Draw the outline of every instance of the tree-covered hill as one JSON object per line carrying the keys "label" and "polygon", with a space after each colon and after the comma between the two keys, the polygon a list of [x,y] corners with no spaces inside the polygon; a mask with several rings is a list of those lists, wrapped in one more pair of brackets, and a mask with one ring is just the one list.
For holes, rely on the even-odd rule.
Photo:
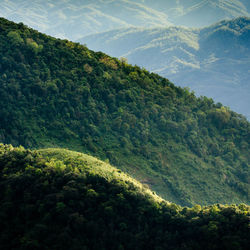
{"label": "tree-covered hill", "polygon": [[32,151],[0,144],[0,245],[1,249],[48,249],[53,250],[73,249],[107,249],[111,250],[124,249],[184,249],[221,249],[244,250],[248,249],[250,242],[248,222],[249,222],[250,208],[244,204],[228,206],[218,204],[206,207],[197,205],[192,208],[181,207],[163,200],[139,183],[117,169],[92,157],[83,154],[61,149],[45,149],[37,151]]}
{"label": "tree-covered hill", "polygon": [[186,28],[182,27],[134,28],[124,28],[83,37],[79,42],[87,45],[91,49],[98,51],[100,50],[110,55],[117,57],[126,57],[130,63],[138,65],[169,79],[179,86],[185,86],[195,91],[196,95],[204,95],[209,97],[228,106],[233,110],[244,115],[250,120],[250,108],[249,104],[250,96],[250,77],[249,73],[250,63],[250,18],[244,17],[223,21],[201,29]]}
{"label": "tree-covered hill", "polygon": [[28,28],[22,24],[16,24],[0,18],[0,142],[33,148],[54,147],[62,147],[88,153],[109,162],[130,174],[165,198],[182,205],[221,203],[249,203],[249,121],[236,113],[206,97],[197,98],[186,89],[177,87],[166,79],[145,70],[110,57],[100,52],[96,53],[79,44],[53,38]]}

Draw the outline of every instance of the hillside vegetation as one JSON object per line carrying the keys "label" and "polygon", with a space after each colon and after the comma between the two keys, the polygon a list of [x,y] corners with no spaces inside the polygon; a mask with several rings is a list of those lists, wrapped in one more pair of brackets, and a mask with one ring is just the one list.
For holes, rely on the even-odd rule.
{"label": "hillside vegetation", "polygon": [[249,122],[241,116],[234,112],[206,97],[196,98],[194,94],[185,89],[177,87],[166,79],[145,70],[110,57],[100,52],[96,53],[79,44],[53,38],[28,28],[22,24],[16,24],[0,18],[0,142],[32,148],[55,147],[63,147],[91,154],[114,165],[130,174],[165,198],[182,205],[221,203],[249,203]]}
{"label": "hillside vegetation", "polygon": [[148,28],[133,28],[119,29],[84,37],[78,40],[81,43],[85,44],[95,51],[102,51],[116,57],[126,57],[130,63],[136,64],[170,79],[174,83],[183,87],[185,86],[195,91],[196,95],[204,95],[212,98],[218,102],[222,103],[235,111],[244,115],[250,120],[250,109],[249,105],[250,95],[250,79],[249,75],[250,61],[250,18],[239,18],[231,20],[223,21],[202,29],[197,29],[180,27]]}
{"label": "hillside vegetation", "polygon": [[2,249],[76,249],[185,249],[224,249],[241,250],[248,249],[250,242],[248,223],[250,212],[250,207],[243,204],[230,206],[216,205],[201,208],[198,204],[192,208],[183,208],[165,201],[158,197],[139,183],[117,169],[92,157],[83,154],[61,149],[45,149],[37,151],[26,150],[21,147],[17,148],[7,145],[0,144],[0,245]]}

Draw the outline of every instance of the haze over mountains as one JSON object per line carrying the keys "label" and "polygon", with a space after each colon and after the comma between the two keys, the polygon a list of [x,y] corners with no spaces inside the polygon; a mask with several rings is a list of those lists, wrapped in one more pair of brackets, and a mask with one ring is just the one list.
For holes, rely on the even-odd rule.
{"label": "haze over mountains", "polygon": [[246,0],[177,0],[160,0],[156,1],[148,0],[137,0],[133,1],[127,0],[54,0],[49,0],[45,1],[41,0],[30,1],[24,0],[1,0],[0,15],[16,22],[23,22],[33,28],[51,35],[72,40],[76,40],[84,35],[88,35],[113,29],[132,26],[151,27],[155,26],[182,25],[192,27],[200,27],[214,23],[223,19],[228,19],[243,16],[249,16],[250,10],[250,3]]}
{"label": "haze over mountains", "polygon": [[171,1],[157,0],[140,0],[145,4],[162,12],[167,13],[169,19],[174,25],[178,25],[192,27],[200,27],[209,25],[223,19],[229,19],[241,16],[249,16],[250,4],[248,0],[175,0]]}
{"label": "haze over mountains", "polygon": [[58,37],[67,38],[71,40],[75,40],[83,35],[101,32],[117,28],[133,26],[152,26],[161,25],[165,26],[171,24],[167,19],[167,15],[161,12],[152,9],[141,3],[137,3],[136,1],[118,0],[114,1],[88,0],[81,1],[69,0],[62,0],[42,1],[44,0],[30,1],[16,0],[14,1],[4,1],[0,11],[0,15],[14,21],[21,22],[21,21],[30,26],[48,34]]}
{"label": "haze over mountains", "polygon": [[166,77],[178,85],[189,87],[197,94],[211,97],[215,100],[250,118],[250,110],[249,106],[250,94],[250,18],[238,18],[230,21],[223,21],[202,29],[195,29],[178,27],[158,28],[145,29],[143,28],[133,28],[121,29],[85,37],[79,40],[82,43],[86,43],[88,47],[96,51],[102,50],[104,52],[117,57],[126,57],[130,63],[145,67],[147,69]]}

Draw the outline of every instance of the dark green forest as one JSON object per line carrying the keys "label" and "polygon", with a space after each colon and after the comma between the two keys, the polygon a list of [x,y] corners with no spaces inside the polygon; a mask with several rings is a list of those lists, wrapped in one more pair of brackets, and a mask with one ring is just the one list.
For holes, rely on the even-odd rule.
{"label": "dark green forest", "polygon": [[176,86],[168,80],[137,66],[128,65],[124,60],[112,58],[101,52],[96,53],[79,44],[47,36],[29,28],[22,23],[17,24],[1,18],[0,23],[0,142],[11,144],[15,146],[22,145],[27,148],[36,149],[50,147],[61,147],[90,154],[110,163],[129,174],[168,200],[184,206],[191,206],[197,203],[203,205],[218,203],[249,203],[249,122],[242,116],[206,97],[197,98],[191,91]]}
{"label": "dark green forest", "polygon": [[181,207],[172,203],[166,202],[139,183],[117,169],[104,162],[83,154],[61,149],[45,149],[37,151],[26,150],[22,147],[14,148],[9,145],[0,144],[0,243],[1,249],[23,249],[27,250],[46,249],[51,250],[58,249],[99,249],[119,250],[126,249],[167,249],[172,250],[183,249],[216,249],[239,250],[248,249],[250,243],[249,222],[250,208],[246,205],[214,205],[203,207],[197,205],[192,208]]}

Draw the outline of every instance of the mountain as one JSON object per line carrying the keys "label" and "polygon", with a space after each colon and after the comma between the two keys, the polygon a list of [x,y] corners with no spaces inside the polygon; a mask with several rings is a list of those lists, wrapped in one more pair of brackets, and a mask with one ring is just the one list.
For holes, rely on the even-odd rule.
{"label": "mountain", "polygon": [[139,65],[170,79],[170,80],[183,87],[188,87],[195,91],[196,94],[208,96],[242,114],[250,120],[250,111],[249,107],[250,93],[250,79],[249,75],[250,57],[250,18],[238,18],[228,21],[222,21],[211,26],[201,29],[195,29],[179,27],[159,28],[146,29],[140,28],[130,28],[115,30],[99,34],[84,37],[78,41],[86,44],[92,49],[98,51],[100,50],[113,56],[120,57],[126,57],[130,63]]}
{"label": "mountain", "polygon": [[62,149],[45,149],[37,151],[26,150],[21,147],[17,148],[7,145],[0,144],[0,246],[4,249],[105,249],[233,249],[247,250],[250,243],[249,230],[248,226],[250,211],[250,207],[243,204],[230,206],[224,206],[219,204],[202,208],[198,205],[192,208],[183,208],[163,200],[135,180],[108,164],[87,155]]}
{"label": "mountain", "polygon": [[248,0],[188,0],[160,0],[155,1],[149,0],[137,0],[133,1],[127,0],[45,0],[28,1],[24,0],[3,0],[1,3],[0,16],[7,18],[16,22],[22,22],[42,32],[58,37],[73,40],[79,39],[80,37],[113,29],[135,26],[148,27],[159,26],[180,25],[192,27],[203,27],[222,20],[242,16],[250,16],[250,5]]}
{"label": "mountain", "polygon": [[[212,26],[212,24],[223,19],[230,19],[242,16],[250,17],[250,2],[246,0],[156,0],[138,0],[134,1],[126,0],[49,0],[45,1],[1,0],[0,15],[16,22],[22,22],[40,31],[53,36],[86,43],[91,49],[100,50],[117,57],[124,55],[128,57],[130,63],[137,64],[164,76],[181,86],[188,86],[198,94],[211,97],[250,119],[249,102],[250,97],[249,84],[249,18],[242,18],[231,21],[223,21]],[[176,25],[195,27],[213,26],[201,30],[187,29],[173,26]],[[240,30],[228,28],[231,22],[239,22],[239,26],[245,26]],[[232,41],[230,46],[226,49],[234,52],[228,52],[223,48],[225,39]],[[148,29],[156,26],[161,28]]]}
{"label": "mountain", "polygon": [[250,5],[249,1],[245,0],[187,0],[178,0],[166,1],[162,0],[158,1],[148,0],[141,0],[144,4],[150,7],[168,14],[168,19],[176,25],[179,25],[191,27],[200,27],[207,26],[224,19],[230,19],[242,16],[249,16],[250,10]]}
{"label": "mountain", "polygon": [[117,28],[133,26],[152,26],[161,25],[165,26],[171,24],[167,19],[167,15],[161,12],[155,10],[135,1],[121,0],[112,1],[108,0],[77,0],[49,0],[45,1],[41,0],[34,1],[14,0],[15,1],[5,0],[1,5],[0,15],[16,22],[23,22],[40,31],[57,37],[75,40],[83,35],[91,34],[105,31]]}
{"label": "mountain", "polygon": [[90,154],[111,163],[140,181],[169,201],[188,206],[198,203],[202,205],[214,203],[249,203],[249,138],[250,124],[245,118],[206,97],[197,98],[193,93],[176,86],[165,78],[107,55],[101,52],[97,53],[80,44],[47,36],[31,29],[22,24],[18,24],[0,18],[0,141],[7,144],[22,145],[29,148],[62,147]]}

